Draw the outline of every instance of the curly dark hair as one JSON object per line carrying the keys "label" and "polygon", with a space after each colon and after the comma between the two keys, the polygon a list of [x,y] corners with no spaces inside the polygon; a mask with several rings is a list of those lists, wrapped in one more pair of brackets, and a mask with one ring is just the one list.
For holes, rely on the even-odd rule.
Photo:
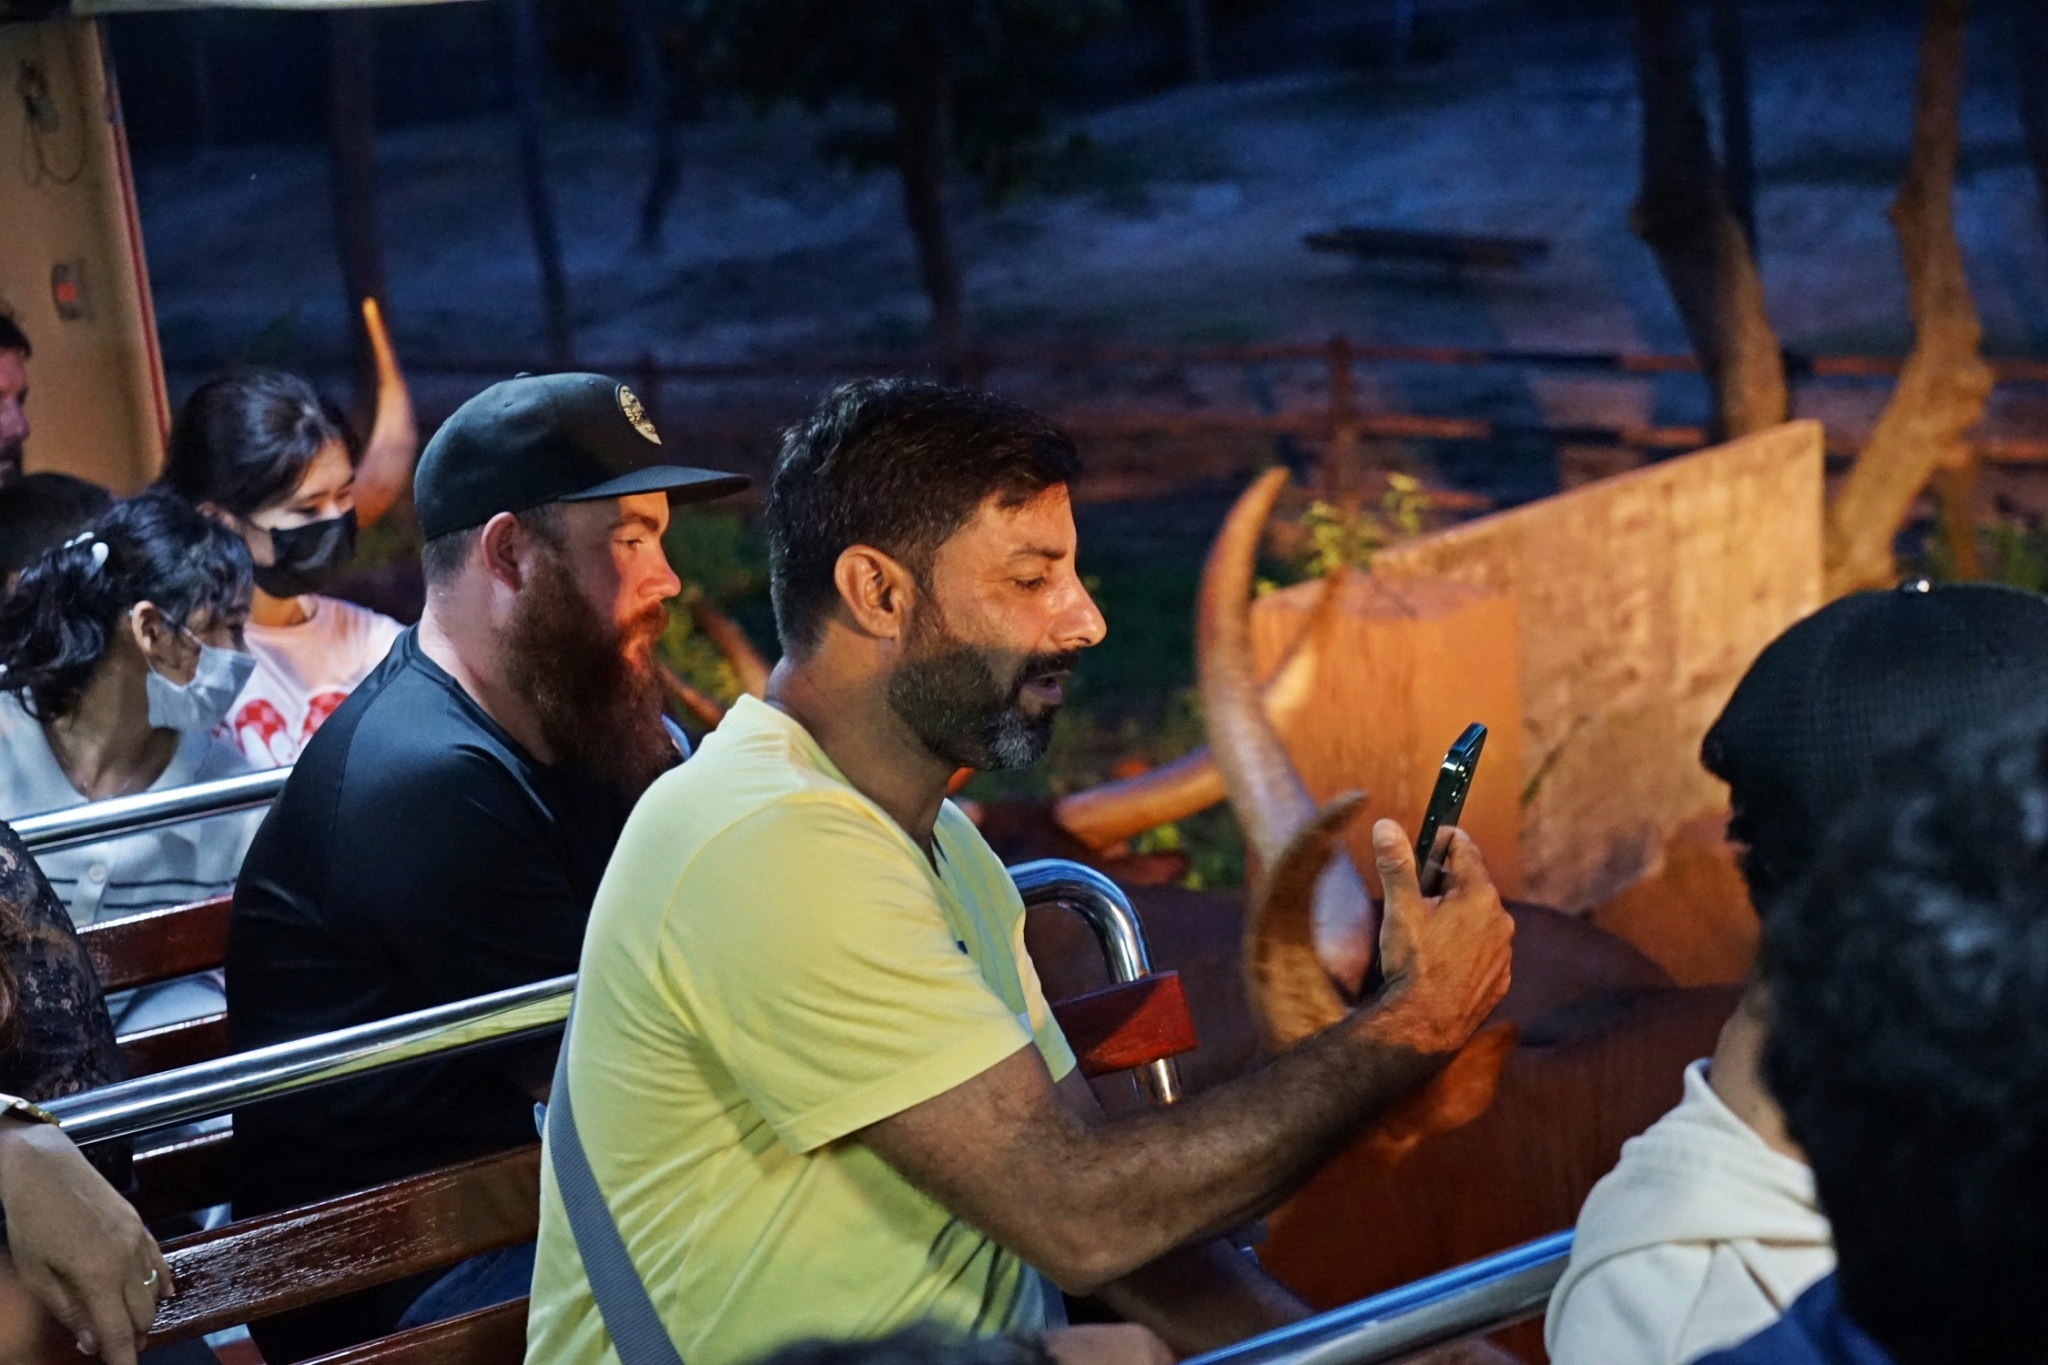
{"label": "curly dark hair", "polygon": [[922,578],[941,544],[968,522],[991,496],[1005,506],[1019,506],[1052,487],[1073,483],[1080,475],[1080,460],[1068,436],[1030,409],[993,396],[916,379],[859,379],[833,389],[808,419],[786,432],[771,483],[767,513],[772,601],[783,651],[799,658],[809,651],[839,598],[832,576],[839,556],[848,547],[864,543],[891,555]]}
{"label": "curly dark hair", "polygon": [[[251,560],[241,538],[170,493],[149,491],[114,506],[92,524],[87,535],[49,550],[24,570],[0,605],[0,689],[17,694],[30,714],[45,720],[65,717],[76,707],[123,619],[135,603],[151,602],[172,622],[182,624],[201,618],[241,620],[247,615],[252,585]],[[103,563],[96,563],[95,542],[108,547]]]}
{"label": "curly dark hair", "polygon": [[1967,1360],[1979,1365],[2036,1360],[2048,1328],[2048,1309],[2034,1295],[2048,1280],[2048,714],[2020,726],[1931,738],[1890,762],[1825,838],[1810,877],[1766,921],[1759,964],[1772,1015],[1763,1071],[1815,1173],[1820,1200],[1835,1228],[1842,1302],[1852,1318],[1902,1365]]}

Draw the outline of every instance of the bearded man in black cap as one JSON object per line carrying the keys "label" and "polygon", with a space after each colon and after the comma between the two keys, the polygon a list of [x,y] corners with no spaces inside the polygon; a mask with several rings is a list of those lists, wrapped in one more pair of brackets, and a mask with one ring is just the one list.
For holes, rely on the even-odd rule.
{"label": "bearded man in black cap", "polygon": [[[1781,917],[1811,913],[1793,892],[1815,863],[1829,829],[1871,788],[1886,761],[1937,730],[1992,724],[2034,708],[2048,683],[2048,599],[2005,586],[1910,581],[1894,591],[1860,593],[1834,602],[1787,630],[1760,654],[1703,740],[1701,762],[1730,787],[1730,828],[1752,904],[1765,923],[1811,943],[1823,933]],[[1760,1074],[1759,1058],[1769,1033],[1770,999],[1755,985],[1724,1029],[1713,1057],[1687,1068],[1681,1104],[1625,1147],[1619,1165],[1592,1190],[1580,1216],[1570,1266],[1551,1298],[1545,1342],[1556,1365],[1680,1365],[1765,1329],[1835,1266],[1832,1230],[1818,1203],[1812,1172]]]}
{"label": "bearded man in black cap", "polygon": [[[426,446],[414,479],[427,593],[424,615],[310,741],[252,846],[237,884],[227,966],[230,1026],[237,1051],[336,1029],[574,972],[589,906],[630,807],[654,777],[677,761],[651,653],[680,585],[661,548],[672,505],[724,496],[746,486],[742,477],[671,465],[631,389],[602,375],[566,374],[507,380],[464,403]],[[553,1045],[488,1051],[388,1071],[236,1112],[234,1205],[237,1217],[300,1204],[533,1141],[532,1099],[544,1093]],[[531,1244],[455,1267],[257,1325],[257,1341],[269,1359],[300,1359],[391,1330],[523,1294]]]}

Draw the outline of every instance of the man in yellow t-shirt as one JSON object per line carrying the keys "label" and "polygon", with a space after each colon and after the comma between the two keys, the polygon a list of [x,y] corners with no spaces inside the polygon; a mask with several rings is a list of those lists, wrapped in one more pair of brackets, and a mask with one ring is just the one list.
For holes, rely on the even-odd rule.
{"label": "man in yellow t-shirt", "polygon": [[[1283,1198],[1362,1125],[1413,1089],[1463,1043],[1505,989],[1508,922],[1468,840],[1455,843],[1446,895],[1424,904],[1398,828],[1374,830],[1389,901],[1381,943],[1388,984],[1372,1003],[1261,1069],[1174,1111],[1106,1122],[1047,1008],[1022,940],[1023,908],[1000,862],[944,792],[955,770],[1020,766],[1042,755],[1072,662],[1105,628],[1075,569],[1072,444],[1036,415],[991,397],[892,379],[844,385],[784,441],[767,512],[775,606],[785,653],[763,702],[742,700],[689,763],[658,780],[629,819],[592,910],[566,1067],[578,1125],[595,1179],[655,1310],[687,1365],[738,1365],[802,1336],[871,1337],[919,1320],[976,1333],[1033,1333],[1061,1323],[1058,1288],[1094,1293],[1183,1352],[1209,1348],[1305,1315],[1305,1308],[1215,1235]],[[531,1365],[601,1365],[614,1359],[548,1164],[527,1346]],[[1137,1365],[1162,1349],[1144,1334],[1050,1341],[1067,1359]]]}

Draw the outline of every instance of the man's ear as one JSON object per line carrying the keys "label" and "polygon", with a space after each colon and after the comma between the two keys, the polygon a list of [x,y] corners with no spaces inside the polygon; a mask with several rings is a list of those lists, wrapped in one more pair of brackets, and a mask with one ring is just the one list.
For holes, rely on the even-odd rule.
{"label": "man's ear", "polygon": [[523,586],[527,573],[522,557],[530,550],[529,533],[513,513],[498,513],[486,522],[479,537],[478,551],[485,569],[493,581],[515,591]]}
{"label": "man's ear", "polygon": [[834,565],[834,582],[843,603],[858,630],[872,638],[901,641],[906,632],[909,613],[915,600],[916,586],[913,576],[893,557],[868,545],[855,545],[843,550]]}

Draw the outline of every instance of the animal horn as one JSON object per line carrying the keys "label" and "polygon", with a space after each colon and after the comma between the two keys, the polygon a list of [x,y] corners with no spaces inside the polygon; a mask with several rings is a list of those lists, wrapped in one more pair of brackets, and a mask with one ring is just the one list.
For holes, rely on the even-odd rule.
{"label": "animal horn", "polygon": [[687,683],[665,664],[657,663],[657,677],[672,699],[689,712],[701,723],[710,728],[715,728],[723,719],[726,709],[715,699]]}
{"label": "animal horn", "polygon": [[[1186,817],[1227,798],[1224,780],[1207,745],[1171,762],[1136,776],[1106,783],[1064,797],[1054,805],[1054,820],[1068,832],[1099,853],[1143,831]],[[1334,616],[1339,577],[1332,575],[1275,675],[1264,685],[1263,706],[1275,726],[1285,726],[1302,710],[1311,694],[1326,623]]]}
{"label": "animal horn", "polygon": [[[1316,816],[1316,806],[1290,762],[1259,700],[1249,642],[1250,597],[1258,540],[1288,477],[1283,468],[1263,474],[1237,499],[1217,536],[1204,569],[1197,602],[1196,645],[1198,683],[1211,746],[1236,814],[1261,862],[1272,867]],[[1378,914],[1349,858],[1338,851],[1313,885],[1309,914],[1318,966],[1355,989],[1366,974],[1377,948]],[[1262,950],[1252,942],[1247,953],[1256,960]],[[1292,992],[1309,993],[1306,982]]]}
{"label": "animal horn", "polygon": [[742,690],[757,699],[764,698],[770,668],[739,624],[723,613],[701,590],[689,593],[687,604],[695,627],[708,638],[732,666]]}
{"label": "animal horn", "polygon": [[1350,1011],[1324,970],[1316,951],[1312,914],[1317,884],[1343,833],[1364,807],[1366,796],[1349,791],[1314,813],[1267,865],[1252,898],[1246,925],[1246,969],[1250,998],[1268,1043],[1280,1050],[1339,1021]]}

